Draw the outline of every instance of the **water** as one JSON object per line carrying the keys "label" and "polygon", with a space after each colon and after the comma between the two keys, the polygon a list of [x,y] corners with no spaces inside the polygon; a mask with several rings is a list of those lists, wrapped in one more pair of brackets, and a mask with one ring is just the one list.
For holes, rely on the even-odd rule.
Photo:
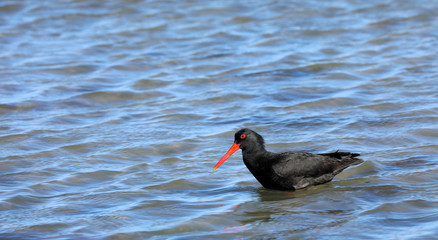
{"label": "water", "polygon": [[[434,1],[259,1],[82,1],[76,0],[42,1],[1,1],[0,9],[0,238],[5,239],[281,239],[434,239],[438,231],[438,56],[438,3]],[[215,172],[210,171],[232,144],[234,131],[247,126],[263,135],[270,151],[300,150],[322,152],[340,149],[361,153],[365,163],[345,170],[329,183],[294,192],[283,192],[263,189],[244,166],[239,151]]]}

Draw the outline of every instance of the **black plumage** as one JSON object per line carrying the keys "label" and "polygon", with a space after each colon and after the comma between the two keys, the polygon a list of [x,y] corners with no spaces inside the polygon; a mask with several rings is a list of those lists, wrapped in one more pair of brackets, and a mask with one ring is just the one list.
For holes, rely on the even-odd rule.
{"label": "black plumage", "polygon": [[300,152],[295,152],[273,153],[265,150],[263,137],[254,131],[245,128],[240,130],[235,133],[235,140],[233,146],[215,167],[214,170],[225,161],[231,154],[239,149],[242,149],[243,160],[248,169],[261,184],[266,188],[280,190],[294,190],[324,183],[331,181],[336,175],[346,168],[350,166],[362,163],[364,161],[356,157],[360,154],[347,152],[336,152],[320,154],[316,154]]}

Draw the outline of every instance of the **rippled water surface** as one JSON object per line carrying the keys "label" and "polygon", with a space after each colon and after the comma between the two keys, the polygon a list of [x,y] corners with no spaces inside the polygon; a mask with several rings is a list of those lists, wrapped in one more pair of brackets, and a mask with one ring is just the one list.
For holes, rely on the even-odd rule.
{"label": "rippled water surface", "polygon": [[[111,0],[9,1],[0,1],[0,239],[281,239],[434,239],[438,230],[438,1],[353,1],[145,1]],[[268,150],[276,152],[291,150],[322,152],[340,149],[361,153],[365,163],[347,169],[329,183],[293,192],[264,190],[245,167],[238,152],[215,172],[210,171],[232,143],[234,132],[242,127],[252,128],[265,137]]]}

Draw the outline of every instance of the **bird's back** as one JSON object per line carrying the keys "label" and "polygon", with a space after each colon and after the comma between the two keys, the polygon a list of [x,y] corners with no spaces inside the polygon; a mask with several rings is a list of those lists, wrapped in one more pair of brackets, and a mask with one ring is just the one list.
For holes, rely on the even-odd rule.
{"label": "bird's back", "polygon": [[315,154],[299,152],[290,152],[275,154],[272,159],[274,161],[272,165],[273,175],[277,175],[277,184],[281,186],[280,188],[298,189],[313,185],[321,184],[332,180],[336,175],[349,166],[361,163],[363,160],[356,158],[360,154],[336,151],[338,152],[319,154]]}

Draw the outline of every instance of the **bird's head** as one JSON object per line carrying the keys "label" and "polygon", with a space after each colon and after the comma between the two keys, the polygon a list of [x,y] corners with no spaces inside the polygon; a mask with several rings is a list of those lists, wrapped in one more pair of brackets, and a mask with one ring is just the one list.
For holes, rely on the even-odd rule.
{"label": "bird's head", "polygon": [[213,169],[213,171],[215,170],[223,163],[235,152],[239,149],[242,149],[242,151],[249,152],[253,152],[257,151],[264,150],[264,141],[263,137],[254,131],[250,129],[245,128],[240,130],[235,133],[235,139],[233,144],[229,150],[227,152],[215,166]]}

